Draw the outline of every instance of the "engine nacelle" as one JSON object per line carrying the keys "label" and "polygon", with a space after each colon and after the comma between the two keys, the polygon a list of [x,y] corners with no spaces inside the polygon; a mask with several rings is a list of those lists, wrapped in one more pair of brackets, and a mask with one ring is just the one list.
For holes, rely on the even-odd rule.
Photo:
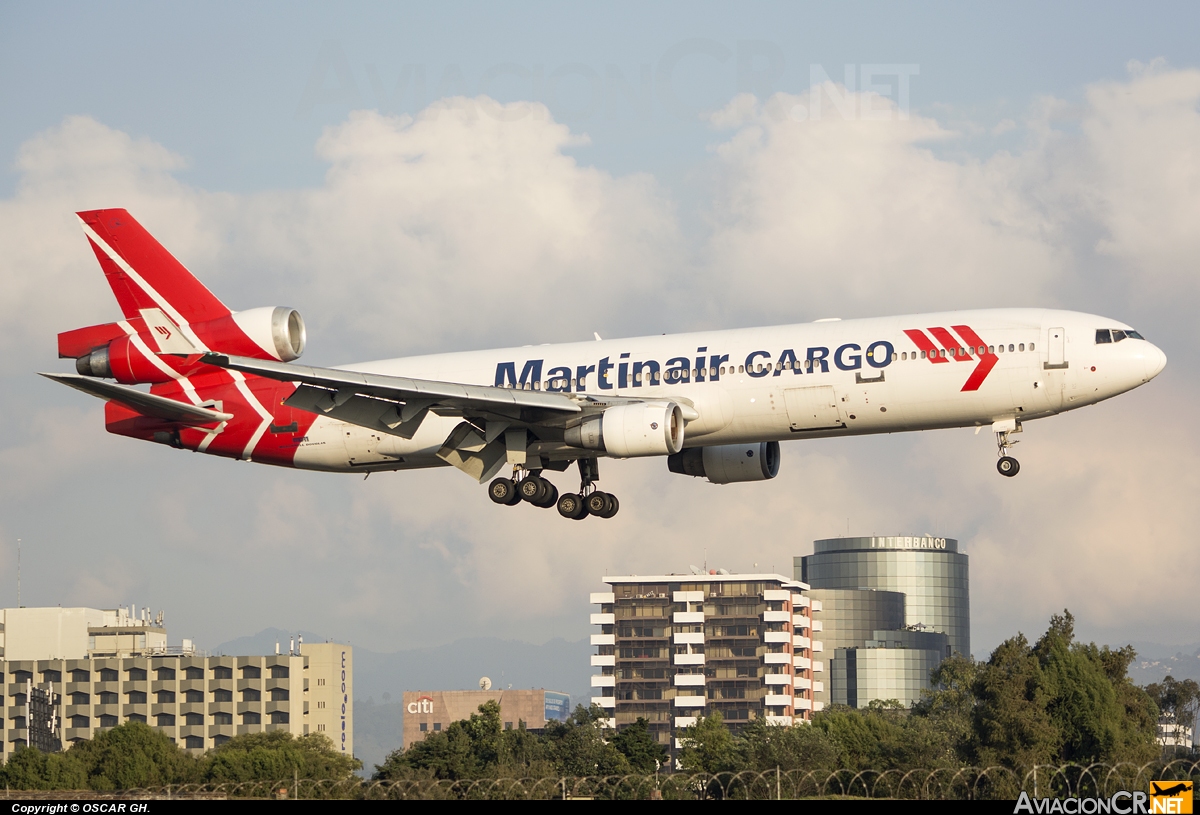
{"label": "engine nacelle", "polygon": [[668,457],[668,467],[671,472],[705,478],[715,484],[762,481],[774,478],[778,473],[780,461],[780,450],[778,441],[760,443],[721,445],[693,448]]}
{"label": "engine nacelle", "polygon": [[601,451],[616,457],[632,457],[677,454],[682,448],[684,437],[684,421],[681,407],[673,402],[649,402],[611,407],[599,415],[586,418],[579,425],[567,429],[564,436],[566,443],[574,447]]}
{"label": "engine nacelle", "polygon": [[[288,362],[299,358],[304,351],[306,340],[306,331],[303,319],[296,309],[281,306],[256,308],[234,313],[233,320],[245,335],[266,352],[281,361]],[[219,341],[209,343],[214,350],[222,350]]]}

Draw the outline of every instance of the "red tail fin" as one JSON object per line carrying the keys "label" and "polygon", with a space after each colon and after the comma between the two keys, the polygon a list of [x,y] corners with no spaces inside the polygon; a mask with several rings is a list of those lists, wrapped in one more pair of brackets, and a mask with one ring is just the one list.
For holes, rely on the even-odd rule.
{"label": "red tail fin", "polygon": [[129,319],[141,316],[141,309],[160,309],[180,325],[209,321],[230,316],[230,310],[199,281],[123,208],[78,212],[88,238],[125,317]]}

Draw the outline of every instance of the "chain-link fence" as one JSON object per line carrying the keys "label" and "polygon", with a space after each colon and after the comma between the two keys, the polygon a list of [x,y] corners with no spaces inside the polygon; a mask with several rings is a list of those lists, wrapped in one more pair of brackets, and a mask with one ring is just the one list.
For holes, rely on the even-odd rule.
{"label": "chain-link fence", "polygon": [[413,800],[507,800],[600,799],[621,800],[854,798],[988,800],[1015,800],[1023,790],[1033,797],[1109,797],[1119,791],[1148,791],[1152,781],[1200,781],[1200,762],[1191,759],[1141,765],[1128,764],[1050,765],[1021,769],[1001,767],[847,771],[770,770],[761,772],[702,774],[685,773],[591,777],[498,778],[461,780],[414,779],[390,781],[286,779],[282,781],[193,784],[110,793],[113,797],[134,798]]}

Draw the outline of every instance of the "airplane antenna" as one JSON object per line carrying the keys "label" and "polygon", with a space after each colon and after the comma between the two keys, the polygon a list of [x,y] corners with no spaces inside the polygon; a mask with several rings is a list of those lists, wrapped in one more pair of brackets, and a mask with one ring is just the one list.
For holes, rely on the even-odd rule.
{"label": "airplane antenna", "polygon": [[594,337],[596,341],[602,341],[602,339],[598,332],[592,332],[594,333]]}

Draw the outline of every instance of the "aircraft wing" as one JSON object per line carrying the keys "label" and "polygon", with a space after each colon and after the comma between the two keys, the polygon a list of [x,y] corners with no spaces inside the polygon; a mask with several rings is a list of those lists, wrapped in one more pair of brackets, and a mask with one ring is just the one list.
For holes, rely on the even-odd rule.
{"label": "aircraft wing", "polygon": [[105,400],[119,403],[145,416],[192,425],[209,425],[232,419],[234,415],[209,408],[185,403],[139,390],[135,388],[74,374],[40,373],[44,377]]}

